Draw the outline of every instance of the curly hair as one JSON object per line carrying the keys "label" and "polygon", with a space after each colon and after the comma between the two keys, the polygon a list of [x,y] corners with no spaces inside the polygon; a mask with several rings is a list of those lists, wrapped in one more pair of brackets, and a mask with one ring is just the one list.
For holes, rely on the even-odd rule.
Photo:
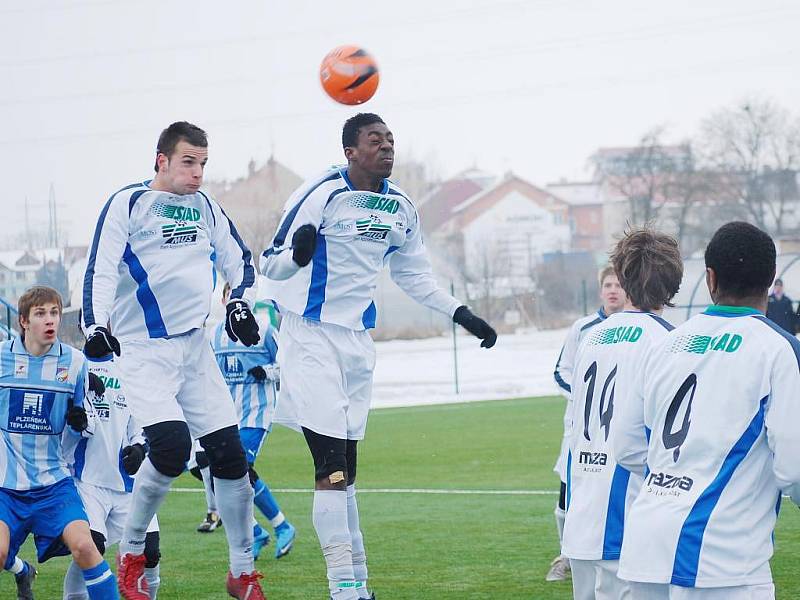
{"label": "curly hair", "polygon": [[705,251],[705,265],[715,272],[720,293],[732,295],[737,298],[745,298],[765,294],[772,283],[776,273],[776,249],[772,238],[762,230],[746,222],[736,221],[725,224],[715,232]]}
{"label": "curly hair", "polygon": [[653,311],[665,306],[673,306],[670,301],[679,290],[683,274],[683,264],[678,244],[675,238],[645,227],[628,230],[619,241],[610,255],[610,262],[613,266],[622,287],[635,307],[645,311]]}

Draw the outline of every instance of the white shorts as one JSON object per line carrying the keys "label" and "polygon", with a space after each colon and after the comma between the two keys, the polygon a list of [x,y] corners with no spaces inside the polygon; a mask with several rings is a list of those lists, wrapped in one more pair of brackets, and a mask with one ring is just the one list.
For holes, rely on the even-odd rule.
{"label": "white shorts", "polygon": [[689,588],[667,584],[629,582],[631,591],[631,600],[774,600],[775,596],[774,584],[747,585],[741,586],[711,588]]}
{"label": "white shorts", "polygon": [[570,565],[572,572],[573,594],[574,600],[631,600],[629,582],[619,579],[617,573],[619,560],[582,560],[570,559]]}
{"label": "white shorts", "polygon": [[238,423],[234,406],[210,345],[201,329],[196,329],[178,337],[141,340],[131,340],[123,342],[121,355],[117,360],[121,378],[124,383],[129,408],[134,417],[142,427],[166,421],[185,421],[194,439]]}
{"label": "white shorts", "polygon": [[[91,530],[101,533],[105,538],[107,547],[117,543],[121,540],[132,497],[131,493],[113,490],[96,486],[76,480],[76,485],[88,517]],[[147,533],[159,531],[157,516],[154,515],[147,529]]]}
{"label": "white shorts", "polygon": [[373,374],[376,356],[374,344],[368,331],[358,331],[332,324],[309,320],[289,312],[283,314],[279,338],[277,362],[281,367],[281,388],[274,421],[299,431],[302,426],[320,434],[340,439],[360,440],[364,437],[371,400]]}

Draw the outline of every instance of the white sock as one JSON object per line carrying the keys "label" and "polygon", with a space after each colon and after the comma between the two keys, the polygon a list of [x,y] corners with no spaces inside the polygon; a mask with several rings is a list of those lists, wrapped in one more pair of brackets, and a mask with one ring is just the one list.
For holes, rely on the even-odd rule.
{"label": "white sock", "polygon": [[270,523],[273,528],[276,528],[284,523],[286,519],[283,513],[280,510],[277,515],[271,519],[270,518]]}
{"label": "white sock", "polygon": [[148,586],[148,591],[150,600],[156,600],[157,596],[157,592],[160,585],[160,565],[158,564],[152,568],[145,568],[144,573]]}
{"label": "white sock", "polygon": [[63,592],[63,600],[88,600],[89,598],[83,575],[81,570],[74,561],[70,561],[70,564],[65,574]]}
{"label": "white sock", "polygon": [[207,512],[217,513],[217,507],[215,495],[213,487],[212,478],[210,471],[210,467],[205,467],[200,470],[204,486],[207,504]]}
{"label": "white sock", "polygon": [[347,512],[348,526],[350,534],[352,547],[352,560],[355,579],[362,584],[358,590],[359,598],[370,598],[367,586],[368,573],[366,560],[366,556],[362,533],[360,529],[360,522],[356,497],[356,492],[355,485],[349,485],[347,488]]}
{"label": "white sock", "polygon": [[327,573],[331,595],[334,600],[358,600],[358,593],[355,588],[356,582],[353,567],[353,556],[350,532],[348,528],[347,492],[334,490],[315,490],[312,511],[314,526],[319,539],[327,567]]}
{"label": "white sock", "polygon": [[24,569],[24,562],[16,555],[13,565],[7,570],[15,575],[20,574]]}
{"label": "white sock", "polygon": [[147,529],[154,515],[166,496],[174,478],[164,475],[156,470],[150,460],[146,457],[137,473],[135,479],[128,517],[124,529],[122,540],[119,546],[120,554],[142,554],[144,550],[145,540]]}
{"label": "white sock", "polygon": [[554,512],[558,533],[560,546],[563,541],[563,533],[565,521],[565,511],[556,505]]}
{"label": "white sock", "polygon": [[215,493],[217,498],[219,513],[223,521],[229,548],[230,570],[234,577],[238,577],[243,573],[252,573],[254,569],[254,562],[252,553],[254,516],[253,511],[253,490],[247,474],[237,480],[214,478]]}

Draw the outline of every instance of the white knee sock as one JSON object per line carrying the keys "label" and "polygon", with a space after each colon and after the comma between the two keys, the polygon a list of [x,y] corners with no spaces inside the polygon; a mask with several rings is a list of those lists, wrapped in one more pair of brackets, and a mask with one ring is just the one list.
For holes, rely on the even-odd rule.
{"label": "white knee sock", "polygon": [[314,525],[327,565],[327,573],[331,595],[334,600],[357,600],[358,595],[353,567],[353,553],[351,537],[348,525],[347,496],[346,491],[330,490],[315,490],[312,511]]}
{"label": "white knee sock", "polygon": [[253,491],[247,474],[237,480],[214,478],[214,487],[220,516],[222,519],[229,547],[230,569],[234,577],[238,577],[243,573],[252,573],[254,569],[254,562],[252,553],[253,539]]}
{"label": "white knee sock", "polygon": [[560,546],[563,541],[563,533],[565,521],[565,511],[556,505],[554,512],[558,533]]}
{"label": "white knee sock", "polygon": [[358,588],[359,598],[370,598],[367,586],[368,572],[367,567],[366,556],[362,533],[360,529],[360,522],[356,497],[356,492],[355,485],[349,485],[347,488],[347,513],[348,527],[350,532],[352,548],[352,560],[355,579],[362,585]]}
{"label": "white knee sock", "polygon": [[174,478],[164,475],[156,470],[147,457],[142,464],[136,475],[130,508],[119,549],[121,554],[142,554],[144,550],[145,539],[148,526],[167,494]]}
{"label": "white knee sock", "polygon": [[212,478],[210,471],[210,467],[205,467],[200,470],[204,485],[207,504],[207,512],[217,512],[217,507],[215,495],[213,487]]}
{"label": "white knee sock", "polygon": [[157,592],[160,585],[160,565],[157,564],[155,567],[149,568],[145,568],[144,573],[148,586],[148,593],[151,600],[156,600],[157,596]]}
{"label": "white knee sock", "polygon": [[63,596],[63,600],[88,600],[89,598],[82,572],[75,562],[71,561],[64,578]]}

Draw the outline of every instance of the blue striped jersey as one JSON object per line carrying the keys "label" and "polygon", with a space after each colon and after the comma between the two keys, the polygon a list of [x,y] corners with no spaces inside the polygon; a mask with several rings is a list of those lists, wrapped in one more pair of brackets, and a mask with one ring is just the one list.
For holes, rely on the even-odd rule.
{"label": "blue striped jersey", "polygon": [[[78,442],[83,437],[91,437],[95,424],[95,417],[92,405],[84,399],[87,374],[84,357],[79,351],[57,340],[48,352],[36,358],[28,353],[21,338],[0,343],[0,426],[2,441],[0,448],[0,488],[22,491],[52,485],[70,476],[65,457],[66,449]],[[66,413],[71,405],[83,405],[87,411],[90,427],[79,435],[66,424]]]}
{"label": "blue striped jersey", "polygon": [[[272,245],[262,255],[260,269],[268,279],[267,296],[273,299],[281,311],[289,311],[308,319],[330,323],[356,330],[374,328],[376,321],[376,309],[373,299],[381,269],[388,264],[393,281],[414,300],[451,317],[460,303],[437,286],[423,242],[421,226],[416,209],[405,193],[392,182],[385,180],[379,193],[355,190],[347,175],[347,168],[338,166],[306,182],[288,199]],[[291,240],[295,231],[304,224],[312,224],[317,231],[316,250],[310,265],[300,269],[292,259]]]}
{"label": "blue striped jersey", "polygon": [[87,333],[110,322],[115,335],[122,340],[158,338],[181,334],[203,326],[208,315],[217,268],[232,286],[232,298],[252,299],[255,273],[250,253],[231,222],[214,199],[202,191],[183,196],[151,189],[145,182],[131,185],[113,194],[101,211],[89,251],[84,279],[82,313],[84,329]]}
{"label": "blue striped jersey", "polygon": [[641,370],[641,366],[652,346],[666,336],[671,326],[657,315],[641,312],[625,311],[611,315],[593,328],[583,339],[577,352],[572,381],[572,424],[567,461],[566,496],[567,510],[563,535],[562,552],[570,558],[585,560],[615,560],[619,558],[624,530],[624,516],[643,480],[640,474],[632,473],[619,465],[612,450],[613,438],[617,433],[617,406],[627,401],[627,397],[634,392]]}
{"label": "blue striped jersey", "polygon": [[[753,308],[714,306],[670,332],[650,353],[646,362],[641,397],[644,424],[650,432],[646,455],[647,474],[628,516],[619,569],[622,579],[701,588],[767,584],[772,581],[769,562],[773,552],[773,535],[782,491],[800,501],[800,343]],[[620,446],[619,452],[636,456],[639,447],[635,442],[630,450]]]}
{"label": "blue striped jersey", "polygon": [[256,366],[267,367],[276,366],[277,346],[274,330],[266,319],[262,319],[260,314],[257,318],[261,338],[259,344],[248,347],[238,342],[233,342],[225,331],[224,322],[219,324],[212,332],[212,347],[219,367],[228,386],[237,411],[240,428],[254,428],[269,429],[272,423],[277,399],[277,381],[269,375],[276,373],[276,369],[267,369],[268,377],[265,381],[260,382],[247,372]]}
{"label": "blue striped jersey", "polygon": [[97,375],[105,385],[105,393],[100,397],[90,391],[87,396],[94,408],[97,420],[94,435],[90,438],[83,438],[68,450],[67,461],[75,478],[92,485],[118,491],[132,492],[133,479],[125,470],[122,463],[122,449],[126,446],[138,443],[144,445],[145,441],[142,429],[137,425],[127,405],[123,383],[119,380],[112,354],[102,359],[87,358],[88,372]]}

